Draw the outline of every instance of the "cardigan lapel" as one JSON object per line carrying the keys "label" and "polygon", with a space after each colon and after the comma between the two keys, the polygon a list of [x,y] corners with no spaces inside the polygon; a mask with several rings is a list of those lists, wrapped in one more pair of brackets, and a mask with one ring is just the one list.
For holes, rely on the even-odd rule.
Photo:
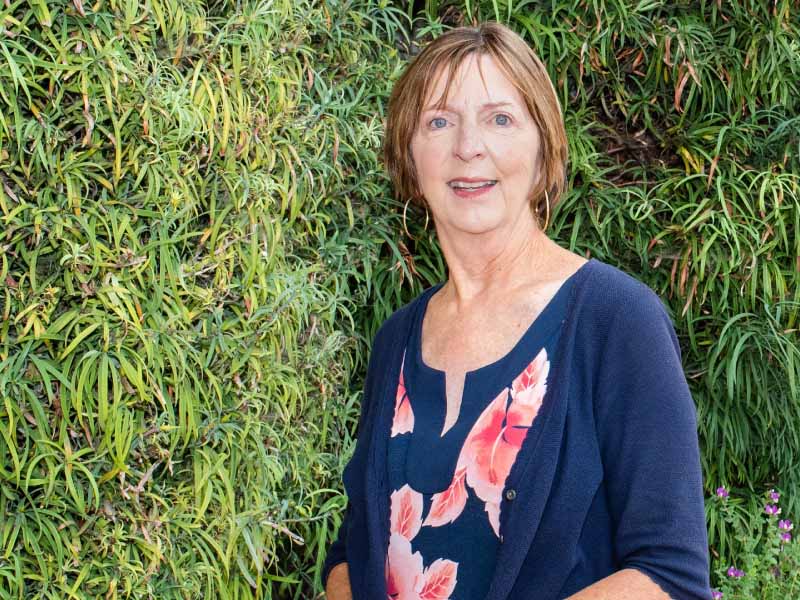
{"label": "cardigan lapel", "polygon": [[[544,510],[550,497],[559,462],[569,401],[568,393],[571,358],[576,326],[575,309],[594,263],[584,267],[571,291],[554,365],[552,382],[553,395],[545,401],[544,420],[541,433],[533,446],[524,442],[507,478],[501,499],[500,530],[502,542],[498,549],[494,574],[485,600],[505,600],[511,592],[541,523]],[[513,502],[505,500],[507,489],[514,489],[517,493]]]}
{"label": "cardigan lapel", "polygon": [[378,403],[370,443],[371,451],[368,458],[367,471],[366,507],[369,550],[369,563],[366,567],[367,577],[363,598],[369,600],[386,597],[385,564],[386,551],[388,547],[390,518],[387,451],[394,405],[394,393],[393,385],[398,381],[403,349],[406,344],[418,298],[401,310],[393,330],[387,335],[388,341],[386,351],[381,350],[380,375],[372,392],[374,396],[366,400]]}
{"label": "cardigan lapel", "polygon": [[[567,401],[560,392],[551,401],[550,410],[543,416],[546,420],[535,446],[526,448],[524,443],[508,477],[502,498],[500,525],[501,543],[498,548],[495,569],[486,600],[505,600],[511,591],[541,522],[542,516],[549,497],[557,466],[562,443]],[[518,493],[512,503],[505,500],[505,489],[515,489]],[[563,382],[558,391],[563,390]]]}

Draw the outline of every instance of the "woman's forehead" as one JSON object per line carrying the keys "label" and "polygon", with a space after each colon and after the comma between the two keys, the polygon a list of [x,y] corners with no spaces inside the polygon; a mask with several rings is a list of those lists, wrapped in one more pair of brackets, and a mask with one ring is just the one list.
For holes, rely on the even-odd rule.
{"label": "woman's forehead", "polygon": [[[466,82],[468,89],[464,101],[470,105],[475,105],[480,109],[494,108],[512,105],[524,106],[524,101],[516,87],[497,66],[491,55],[474,53],[469,55],[457,65],[446,99],[444,95],[446,83],[452,69],[448,63],[439,67],[435,74],[422,107],[422,112],[445,104],[447,109],[456,110],[450,101],[462,91],[462,87]],[[476,93],[481,96],[475,98]]]}

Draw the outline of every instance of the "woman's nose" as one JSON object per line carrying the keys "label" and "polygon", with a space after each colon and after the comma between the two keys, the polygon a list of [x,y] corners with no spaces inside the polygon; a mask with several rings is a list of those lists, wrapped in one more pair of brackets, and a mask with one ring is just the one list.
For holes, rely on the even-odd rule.
{"label": "woman's nose", "polygon": [[462,124],[458,126],[454,147],[454,153],[464,161],[468,161],[477,156],[482,156],[485,150],[483,136],[479,126],[472,124]]}

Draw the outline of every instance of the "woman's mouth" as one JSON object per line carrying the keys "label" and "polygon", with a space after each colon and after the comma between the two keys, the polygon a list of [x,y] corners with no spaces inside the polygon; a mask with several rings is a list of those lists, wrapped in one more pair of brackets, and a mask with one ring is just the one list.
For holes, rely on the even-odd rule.
{"label": "woman's mouth", "polygon": [[473,182],[453,181],[448,184],[457,196],[464,198],[470,198],[478,196],[493,188],[497,181],[498,180],[487,180],[482,182]]}

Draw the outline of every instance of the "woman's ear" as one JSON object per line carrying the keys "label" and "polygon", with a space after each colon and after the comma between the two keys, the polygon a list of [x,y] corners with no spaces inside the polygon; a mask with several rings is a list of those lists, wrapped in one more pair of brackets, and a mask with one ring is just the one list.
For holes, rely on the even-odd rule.
{"label": "woman's ear", "polygon": [[546,167],[544,157],[544,147],[540,142],[538,149],[538,156],[537,156],[534,164],[535,176],[535,180],[533,186],[533,190],[537,197],[544,194],[545,190],[549,187],[547,179]]}
{"label": "woman's ear", "polygon": [[530,193],[527,201],[532,204],[535,199],[544,194],[545,186],[545,175],[542,165],[542,160],[537,160],[538,164],[534,163],[534,180],[531,187]]}

